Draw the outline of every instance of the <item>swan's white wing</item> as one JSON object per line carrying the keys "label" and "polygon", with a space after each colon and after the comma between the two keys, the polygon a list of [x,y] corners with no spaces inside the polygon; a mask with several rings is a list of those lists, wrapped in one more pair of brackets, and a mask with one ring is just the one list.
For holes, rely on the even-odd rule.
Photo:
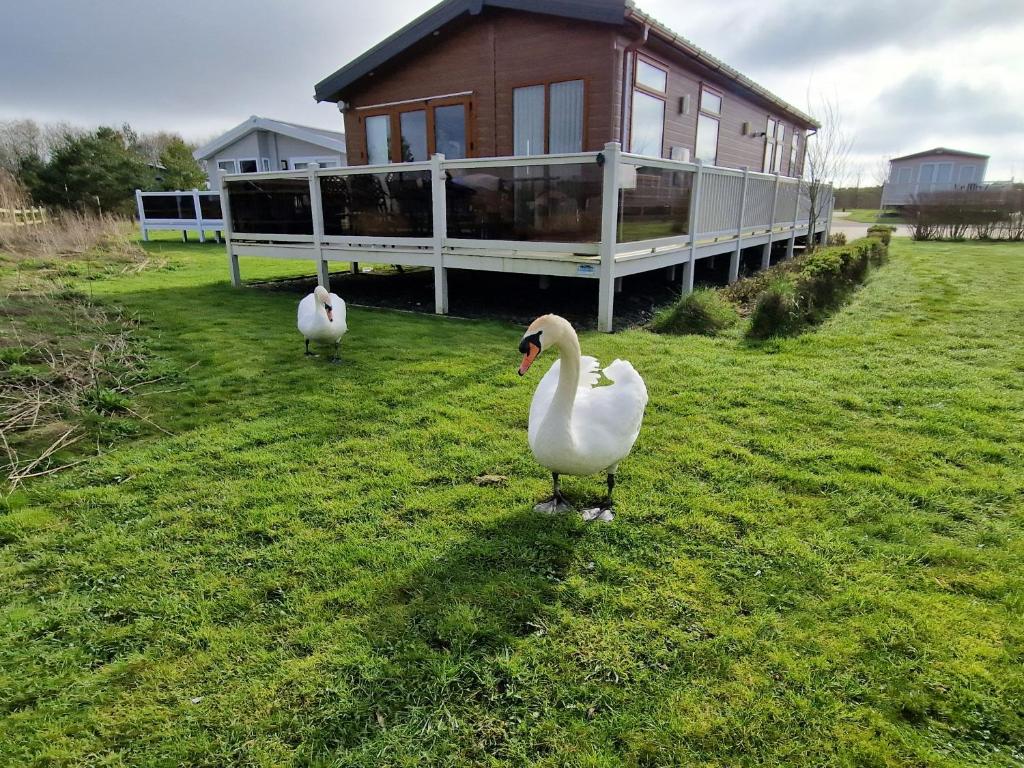
{"label": "swan's white wing", "polygon": [[298,329],[305,335],[310,329],[310,325],[315,315],[315,298],[313,294],[309,294],[302,299],[298,305],[297,318]]}
{"label": "swan's white wing", "polygon": [[628,455],[639,434],[648,397],[644,381],[629,362],[616,360],[602,372],[613,384],[588,389],[578,394],[573,413],[573,430],[580,448],[591,455],[595,463],[605,468],[613,466]]}
{"label": "swan's white wing", "polygon": [[[539,383],[535,391],[530,408],[528,433],[531,443],[535,433],[548,409],[553,398],[559,379],[561,359],[555,361]],[[589,356],[581,356],[579,388],[589,390],[597,384],[600,378],[599,363],[596,358]]]}
{"label": "swan's white wing", "polygon": [[335,294],[330,293],[330,301],[333,312],[332,312],[335,323],[340,323],[345,332],[347,332],[347,313],[345,301]]}

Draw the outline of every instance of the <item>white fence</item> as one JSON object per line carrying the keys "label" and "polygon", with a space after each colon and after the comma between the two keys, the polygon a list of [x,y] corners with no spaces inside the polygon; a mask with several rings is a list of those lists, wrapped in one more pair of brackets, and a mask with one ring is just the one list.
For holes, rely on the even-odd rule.
{"label": "white fence", "polygon": [[599,282],[598,328],[611,331],[615,290],[623,277],[656,269],[682,267],[683,291],[692,290],[695,263],[701,258],[730,253],[729,281],[737,279],[743,252],[757,247],[761,266],[768,266],[773,243],[783,243],[785,256],[792,256],[797,237],[827,237],[832,206],[831,187],[820,189],[812,223],[808,185],[799,179],[626,154],[613,142],[600,152],[524,157],[447,160],[439,154],[427,162],[223,176],[221,197],[232,283],[240,286],[239,256],[314,260],[321,284],[327,285],[330,261],[361,261],[431,267],[435,274],[435,310],[448,312],[447,270],[464,269],[589,278]]}
{"label": "white fence", "polygon": [[47,214],[46,209],[39,207],[30,207],[28,208],[0,208],[0,226],[29,226],[45,224],[47,220]]}
{"label": "white fence", "polygon": [[190,191],[148,192],[136,190],[136,196],[140,228],[143,239],[149,241],[149,230],[164,230],[181,231],[183,239],[187,241],[189,232],[197,232],[200,243],[206,241],[206,232],[213,232],[219,242],[224,226],[220,195],[218,191],[200,191],[195,189]]}

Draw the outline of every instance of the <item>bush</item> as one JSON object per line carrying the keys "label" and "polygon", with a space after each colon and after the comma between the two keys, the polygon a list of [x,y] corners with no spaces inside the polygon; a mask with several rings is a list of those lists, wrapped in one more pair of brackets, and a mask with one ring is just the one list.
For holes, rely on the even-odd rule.
{"label": "bush", "polygon": [[719,291],[711,289],[698,289],[683,297],[675,304],[657,315],[652,324],[652,329],[659,333],[682,334],[696,334],[714,336],[731,326],[738,320],[738,314],[735,308]]}
{"label": "bush", "polygon": [[837,232],[829,235],[827,244],[830,246],[841,246],[847,244],[847,238],[845,233],[841,232]]}
{"label": "bush", "polygon": [[887,246],[890,244],[892,235],[896,228],[889,225],[880,225],[876,224],[868,228],[867,235],[868,238],[878,238]]}
{"label": "bush", "polygon": [[758,298],[753,310],[748,335],[754,338],[762,339],[791,332],[800,324],[800,315],[795,284],[787,279],[779,279],[772,283]]}

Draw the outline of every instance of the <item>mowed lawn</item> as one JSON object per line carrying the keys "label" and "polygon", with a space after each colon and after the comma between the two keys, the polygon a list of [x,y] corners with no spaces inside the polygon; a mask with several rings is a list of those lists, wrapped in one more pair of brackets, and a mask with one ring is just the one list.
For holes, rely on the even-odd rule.
{"label": "mowed lawn", "polygon": [[[659,337],[642,330],[581,337],[586,353],[630,359],[645,377],[651,394],[644,431],[619,476],[617,518],[610,526],[532,514],[532,505],[549,491],[549,477],[530,457],[525,435],[529,400],[550,356],[523,380],[516,375],[520,327],[351,308],[341,366],[305,357],[293,322],[298,294],[227,287],[224,253],[215,246],[151,245],[168,267],[89,285],[94,295],[141,313],[151,355],[181,375],[137,405],[165,430],[28,488],[0,518],[0,759],[5,765],[206,766],[578,765],[583,766],[1020,766],[1024,756],[1024,246],[894,242],[893,257],[832,321],[800,338],[752,345],[738,338]],[[578,505],[601,495],[601,478],[568,478],[564,486]],[[309,265],[242,261],[245,277],[309,270]],[[481,475],[504,475],[504,484],[476,485]]]}

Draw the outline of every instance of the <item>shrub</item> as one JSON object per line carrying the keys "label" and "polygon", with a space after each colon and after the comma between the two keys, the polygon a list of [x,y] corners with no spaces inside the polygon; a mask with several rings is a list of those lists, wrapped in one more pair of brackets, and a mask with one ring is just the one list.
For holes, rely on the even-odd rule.
{"label": "shrub", "polygon": [[847,244],[847,238],[845,233],[841,232],[836,232],[829,235],[827,244],[830,246],[841,246]]}
{"label": "shrub", "polygon": [[876,224],[871,226],[867,231],[867,238],[878,238],[887,246],[890,244],[892,235],[896,228],[889,225],[880,225]]}
{"label": "shrub", "polygon": [[761,339],[792,332],[800,323],[800,316],[795,285],[789,280],[784,278],[775,281],[759,296],[753,310],[748,335]]}
{"label": "shrub", "polygon": [[698,289],[683,297],[675,304],[657,315],[652,324],[652,329],[659,333],[682,334],[697,334],[713,336],[733,325],[738,320],[738,314],[735,308],[719,291],[711,289]]}

